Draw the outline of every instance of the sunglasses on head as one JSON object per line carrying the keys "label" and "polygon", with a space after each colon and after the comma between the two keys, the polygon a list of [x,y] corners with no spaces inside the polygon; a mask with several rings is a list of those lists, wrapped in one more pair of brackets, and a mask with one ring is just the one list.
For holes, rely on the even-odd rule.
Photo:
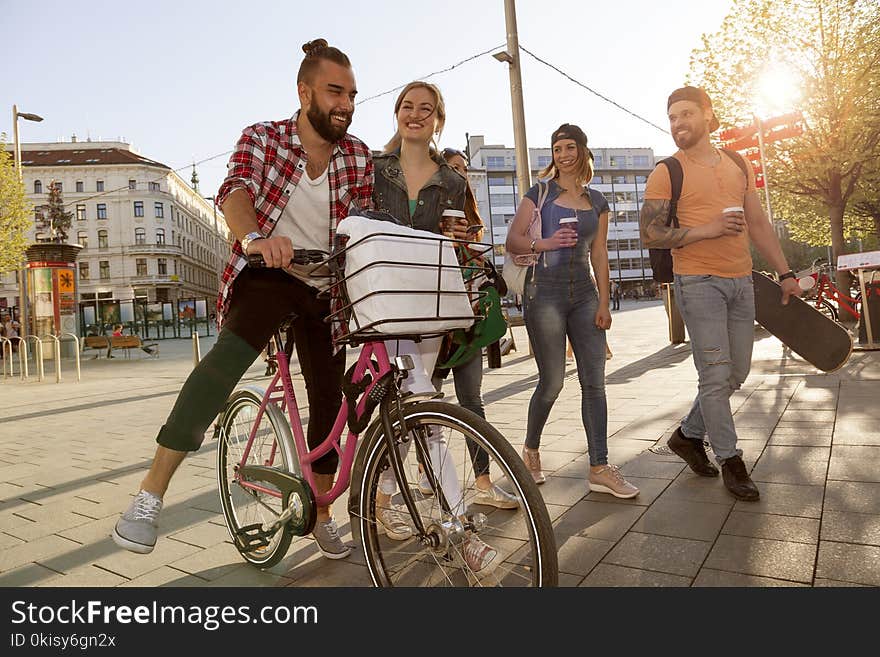
{"label": "sunglasses on head", "polygon": [[449,158],[456,155],[462,157],[466,162],[470,162],[468,156],[463,152],[457,149],[451,148],[443,148],[442,154],[444,158]]}

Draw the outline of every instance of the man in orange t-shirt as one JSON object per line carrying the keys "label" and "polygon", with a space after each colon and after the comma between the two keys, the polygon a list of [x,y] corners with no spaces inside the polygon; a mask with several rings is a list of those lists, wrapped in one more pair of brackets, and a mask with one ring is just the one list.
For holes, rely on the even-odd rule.
{"label": "man in orange t-shirt", "polygon": [[685,460],[693,471],[704,476],[718,476],[718,470],[708,459],[702,442],[706,433],[721,468],[725,486],[736,498],[751,501],[759,499],[759,493],[743,463],[729,402],[730,395],[739,388],[749,373],[754,335],[755,308],[749,244],[750,240],[780,275],[784,305],[791,295],[800,296],[801,290],[787,264],[776,235],[761,206],[752,171],[747,177],[735,162],[712,145],[708,136],[720,126],[705,90],[689,86],[677,89],[669,96],[667,108],[672,137],[679,149],[674,156],[682,166],[683,182],[677,212],[679,227],[666,226],[671,200],[671,181],[667,166],[658,166],[648,179],[640,219],[641,237],[648,248],[672,248],[675,295],[690,336],[692,351],[699,379],[698,394],[693,406],[667,443],[671,450]]}

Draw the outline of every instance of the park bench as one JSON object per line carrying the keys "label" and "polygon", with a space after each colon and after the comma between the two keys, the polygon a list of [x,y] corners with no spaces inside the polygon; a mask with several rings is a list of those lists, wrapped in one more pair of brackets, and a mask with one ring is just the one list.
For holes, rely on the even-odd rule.
{"label": "park bench", "polygon": [[141,349],[149,355],[158,358],[159,354],[159,347],[158,343],[143,343],[139,336],[86,336],[83,340],[83,352],[87,349],[93,349],[97,352],[94,358],[99,357],[101,353],[106,353],[109,348],[110,354],[117,350],[123,350],[125,354],[126,358],[130,358],[130,349]]}

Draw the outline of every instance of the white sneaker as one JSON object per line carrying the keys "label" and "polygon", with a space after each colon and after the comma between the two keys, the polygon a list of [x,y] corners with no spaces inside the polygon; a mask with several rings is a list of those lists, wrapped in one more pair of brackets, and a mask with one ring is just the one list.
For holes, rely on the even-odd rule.
{"label": "white sneaker", "polygon": [[377,528],[380,533],[384,532],[390,539],[398,541],[403,541],[408,539],[413,536],[413,528],[405,521],[403,513],[406,508],[398,505],[391,505],[391,508],[377,508],[376,513]]}
{"label": "white sneaker", "polygon": [[495,484],[493,484],[487,489],[483,489],[477,486],[473,486],[477,493],[472,502],[476,504],[491,506],[501,509],[513,509],[519,506],[517,498],[513,495],[505,491]]}

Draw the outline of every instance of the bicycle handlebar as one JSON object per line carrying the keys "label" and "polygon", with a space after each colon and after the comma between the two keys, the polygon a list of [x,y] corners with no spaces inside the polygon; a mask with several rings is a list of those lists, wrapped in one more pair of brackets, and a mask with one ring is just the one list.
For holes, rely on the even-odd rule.
{"label": "bicycle handlebar", "polygon": [[[328,255],[325,251],[311,249],[295,249],[290,264],[294,264],[303,265],[320,263],[327,259]],[[247,255],[248,266],[254,268],[261,268],[265,267],[265,262],[261,254]]]}

